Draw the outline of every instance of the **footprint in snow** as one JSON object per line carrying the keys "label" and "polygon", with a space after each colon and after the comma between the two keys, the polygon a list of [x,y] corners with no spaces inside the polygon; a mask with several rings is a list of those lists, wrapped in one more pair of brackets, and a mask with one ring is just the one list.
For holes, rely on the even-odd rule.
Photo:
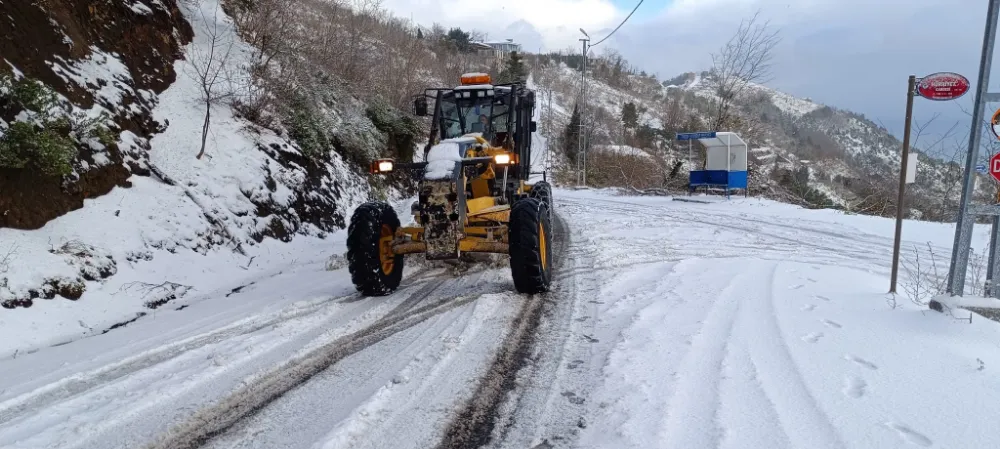
{"label": "footprint in snow", "polygon": [[878,370],[878,366],[873,363],[859,357],[849,354],[844,356],[845,360],[848,360],[856,363],[861,366],[862,366],[871,370]]}
{"label": "footprint in snow", "polygon": [[825,335],[822,333],[811,333],[801,337],[801,341],[802,340],[809,343],[816,343]]}
{"label": "footprint in snow", "polygon": [[585,401],[585,399],[576,395],[574,392],[567,391],[562,393],[562,396],[567,397],[570,402],[577,405],[582,405]]}
{"label": "footprint in snow", "polygon": [[853,376],[845,378],[845,385],[842,391],[846,396],[854,398],[860,398],[864,396],[866,392],[867,384],[863,379]]}
{"label": "footprint in snow", "polygon": [[826,325],[826,326],[839,329],[843,327],[842,325],[834,321],[825,319],[821,321]]}
{"label": "footprint in snow", "polygon": [[815,298],[820,299],[827,302],[831,301],[828,297],[820,295],[816,295]]}
{"label": "footprint in snow", "polygon": [[896,431],[902,439],[910,443],[924,447],[930,447],[933,443],[931,439],[924,435],[903,424],[889,422],[884,425]]}
{"label": "footprint in snow", "polygon": [[814,283],[818,281],[817,280],[812,278],[806,278],[807,281],[810,282]]}
{"label": "footprint in snow", "polygon": [[812,304],[809,304],[804,306],[800,309],[803,311],[811,311],[815,310],[816,306]]}
{"label": "footprint in snow", "polygon": [[805,286],[802,284],[799,284],[789,287],[789,289],[794,290],[800,289],[801,288]]}

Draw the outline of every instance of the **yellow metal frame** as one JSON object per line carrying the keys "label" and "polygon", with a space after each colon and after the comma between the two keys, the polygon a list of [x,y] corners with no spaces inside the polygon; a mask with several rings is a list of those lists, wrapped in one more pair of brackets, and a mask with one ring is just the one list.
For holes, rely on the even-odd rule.
{"label": "yellow metal frame", "polygon": [[[459,250],[464,253],[508,253],[508,226],[510,214],[510,205],[497,204],[497,199],[490,194],[485,181],[497,178],[497,171],[491,162],[484,173],[470,180],[464,178],[463,181],[472,185],[473,197],[466,200],[466,218],[462,237],[459,241]],[[392,251],[396,254],[426,253],[426,244],[423,240],[424,229],[420,227],[399,227],[396,232],[393,242]],[[516,162],[516,155],[501,147],[492,147],[483,137],[475,136],[478,145],[471,147],[464,157],[492,157],[498,154],[511,154],[512,162]],[[531,187],[522,180],[519,185],[517,194],[529,192]]]}

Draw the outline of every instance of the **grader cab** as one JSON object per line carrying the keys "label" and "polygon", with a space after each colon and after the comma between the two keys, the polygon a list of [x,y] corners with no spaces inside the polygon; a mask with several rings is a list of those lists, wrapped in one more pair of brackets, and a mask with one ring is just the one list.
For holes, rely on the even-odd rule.
{"label": "grader cab", "polygon": [[414,99],[414,113],[419,116],[427,116],[433,99],[432,126],[423,162],[397,163],[391,159],[381,159],[371,162],[371,173],[380,174],[401,170],[421,171],[417,199],[410,209],[415,225],[402,226],[398,215],[390,205],[380,202],[365,203],[353,212],[348,231],[348,262],[352,280],[358,291],[367,296],[386,295],[396,290],[401,282],[405,254],[423,253],[428,260],[455,260],[467,253],[495,253],[508,254],[514,286],[519,293],[536,294],[550,289],[552,260],[551,187],[545,180],[529,185],[532,134],[538,125],[532,120],[535,103],[535,93],[521,84],[492,85],[489,75],[475,73],[463,75],[459,87],[429,89]]}

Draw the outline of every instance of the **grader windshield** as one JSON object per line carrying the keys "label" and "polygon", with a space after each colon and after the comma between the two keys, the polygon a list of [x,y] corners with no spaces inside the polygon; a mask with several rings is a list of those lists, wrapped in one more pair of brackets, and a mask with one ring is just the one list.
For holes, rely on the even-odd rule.
{"label": "grader windshield", "polygon": [[497,137],[503,137],[508,133],[509,111],[507,104],[507,99],[503,94],[503,90],[485,89],[458,89],[443,94],[441,100],[440,127],[443,139],[460,137],[469,133],[480,133],[489,141],[495,141]]}

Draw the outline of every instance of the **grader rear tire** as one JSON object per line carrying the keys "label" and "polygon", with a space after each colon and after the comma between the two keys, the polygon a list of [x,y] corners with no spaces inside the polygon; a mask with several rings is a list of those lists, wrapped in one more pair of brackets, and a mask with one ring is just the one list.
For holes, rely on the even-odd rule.
{"label": "grader rear tire", "polygon": [[511,209],[509,227],[509,252],[512,275],[516,291],[525,294],[535,294],[549,291],[551,280],[552,254],[551,222],[547,204],[536,198],[526,198],[516,202]]}
{"label": "grader rear tire", "polygon": [[401,282],[405,256],[392,254],[391,243],[396,230],[400,227],[400,221],[395,211],[387,203],[371,202],[360,206],[353,213],[348,231],[347,245],[348,249],[347,259],[352,281],[359,292],[365,296],[383,296],[391,293],[397,289]]}

